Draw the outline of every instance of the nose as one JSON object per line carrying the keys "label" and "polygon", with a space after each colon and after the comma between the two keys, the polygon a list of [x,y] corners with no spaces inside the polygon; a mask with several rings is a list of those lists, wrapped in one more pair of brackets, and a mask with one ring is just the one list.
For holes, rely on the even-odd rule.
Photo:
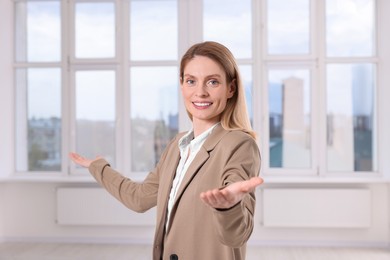
{"label": "nose", "polygon": [[195,95],[199,97],[203,97],[208,96],[207,88],[206,85],[200,84],[199,84],[196,86]]}

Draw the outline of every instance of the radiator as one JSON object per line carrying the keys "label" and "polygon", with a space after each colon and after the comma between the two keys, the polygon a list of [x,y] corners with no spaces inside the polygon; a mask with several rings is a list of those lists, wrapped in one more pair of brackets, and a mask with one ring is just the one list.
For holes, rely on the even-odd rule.
{"label": "radiator", "polygon": [[152,209],[144,213],[136,213],[130,210],[123,205],[102,188],[96,188],[64,187],[57,189],[57,223],[61,225],[84,225],[89,226],[93,225],[114,226],[148,226],[155,225],[155,209]]}
{"label": "radiator", "polygon": [[371,194],[369,189],[307,189],[285,188],[281,189],[277,188],[270,188],[263,191],[263,223],[265,227],[290,227],[329,228],[368,228],[371,224]]}

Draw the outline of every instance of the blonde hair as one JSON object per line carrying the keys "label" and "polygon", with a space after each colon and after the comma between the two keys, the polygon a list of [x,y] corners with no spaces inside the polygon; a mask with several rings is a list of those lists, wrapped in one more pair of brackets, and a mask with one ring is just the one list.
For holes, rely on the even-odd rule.
{"label": "blonde hair", "polygon": [[[196,44],[189,48],[182,58],[180,65],[180,82],[183,84],[184,70],[189,61],[190,61],[196,56],[202,56],[210,58],[221,66],[225,72],[227,84],[229,84],[235,81],[236,89],[232,97],[227,100],[227,104],[221,116],[221,124],[224,129],[229,130],[240,130],[246,132],[254,138],[256,138],[256,135],[251,126],[247,109],[244,88],[236,61],[230,50],[223,45],[216,42],[208,41]],[[192,121],[192,116],[187,109],[187,113]]]}

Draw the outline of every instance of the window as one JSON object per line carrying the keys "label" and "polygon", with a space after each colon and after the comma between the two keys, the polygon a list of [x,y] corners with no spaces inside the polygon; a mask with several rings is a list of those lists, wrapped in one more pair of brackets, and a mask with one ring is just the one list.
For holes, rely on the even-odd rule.
{"label": "window", "polygon": [[75,53],[75,57],[80,59],[91,58],[111,58],[115,57],[116,50],[115,45],[116,39],[115,35],[116,25],[115,19],[116,15],[116,7],[114,2],[75,2],[73,7],[74,7],[75,16],[74,21]]}
{"label": "window", "polygon": [[62,92],[61,53],[62,42],[61,37],[61,10],[59,1],[44,1],[36,2],[24,1],[15,3],[15,58],[16,62],[15,71],[15,87],[16,103],[15,114],[16,144],[16,163],[15,167],[17,171],[61,171],[62,164],[61,160],[62,156]]}
{"label": "window", "polygon": [[258,135],[262,151],[263,174],[292,176],[305,175],[372,175],[378,171],[378,122],[377,105],[380,71],[378,67],[377,41],[378,0],[205,0],[199,1],[179,0],[89,0],[14,0],[15,28],[14,46],[15,110],[15,168],[17,172],[61,174],[82,174],[86,171],[71,164],[67,157],[68,152],[76,151],[88,157],[103,156],[116,168],[133,177],[142,179],[156,164],[168,142],[180,131],[188,130],[185,110],[180,97],[178,72],[181,55],[193,43],[208,40],[220,42],[228,47],[236,58],[241,71],[251,122]]}
{"label": "window", "polygon": [[327,170],[333,172],[369,172],[378,170],[376,159],[377,150],[376,135],[377,128],[375,120],[376,116],[375,106],[376,82],[376,69],[377,65],[375,45],[375,1],[352,1],[326,0],[326,84],[327,128]]}
{"label": "window", "polygon": [[309,54],[310,52],[310,26],[311,22],[310,19],[311,12],[310,8],[311,2],[310,0],[294,0],[290,1],[282,0],[275,0],[271,1],[267,0],[267,53],[273,55],[285,55],[292,54],[290,55]]}
{"label": "window", "polygon": [[116,117],[115,100],[116,88],[115,71],[111,70],[79,70],[75,72],[75,117],[76,125],[75,129],[76,137],[76,145],[75,150],[89,158],[93,158],[97,155],[104,156],[115,168],[116,158],[115,142],[116,138],[115,130],[116,124]]}
{"label": "window", "polygon": [[319,138],[313,123],[318,114],[314,113],[313,99],[317,94],[318,78],[315,77],[317,66],[314,57],[319,56],[314,47],[317,41],[313,40],[313,23],[314,1],[306,0],[298,0],[288,1],[282,0],[272,1],[267,1],[267,16],[263,18],[266,25],[266,49],[264,54],[266,58],[265,75],[267,82],[266,95],[263,99],[267,106],[267,112],[268,148],[267,161],[270,173],[284,173],[290,174],[295,171],[300,174],[315,174],[318,168],[318,160],[315,153],[316,144],[315,139]]}
{"label": "window", "polygon": [[[157,66],[155,67],[132,67],[130,75],[131,79],[131,100],[130,104],[131,116],[131,153],[132,171],[138,172],[147,171],[151,169],[155,166],[168,142],[173,138],[178,131],[178,93],[177,66]],[[144,100],[148,100],[146,105]]]}
{"label": "window", "polygon": [[269,141],[270,167],[274,168],[284,168],[307,169],[312,167],[311,122],[311,89],[310,70],[298,68],[296,69],[270,69],[268,75],[269,83],[268,87],[269,121]]}
{"label": "window", "polygon": [[177,0],[155,1],[137,1],[131,1],[130,10],[130,95],[129,99],[130,121],[130,157],[125,159],[131,161],[131,172],[142,174],[150,170],[155,166],[168,142],[177,134],[179,129],[178,115],[178,93],[179,89],[178,66],[178,4]]}
{"label": "window", "polygon": [[[378,170],[376,160],[377,153],[375,112],[376,76],[375,28],[375,1],[354,1],[325,0],[322,14],[315,14],[317,1],[303,0],[286,1],[282,0],[272,1],[268,0],[267,5],[266,29],[267,33],[266,64],[268,84],[268,100],[263,100],[267,104],[268,122],[268,151],[266,155],[270,173],[325,174],[341,174],[357,172],[374,172]],[[323,116],[317,112],[323,109],[321,102],[326,108],[326,136],[322,135],[320,127]],[[315,37],[314,29],[323,33],[325,41]],[[320,28],[322,15],[325,17],[325,26]],[[322,165],[323,159],[327,162]],[[321,158],[322,153],[325,158]]]}

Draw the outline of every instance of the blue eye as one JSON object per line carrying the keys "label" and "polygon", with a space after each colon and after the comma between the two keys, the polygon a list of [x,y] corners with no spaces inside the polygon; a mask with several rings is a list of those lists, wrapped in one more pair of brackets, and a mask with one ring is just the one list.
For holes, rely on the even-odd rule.
{"label": "blue eye", "polygon": [[207,85],[214,87],[218,86],[220,84],[219,81],[215,80],[209,80],[207,83]]}
{"label": "blue eye", "polygon": [[188,79],[187,78],[186,83],[191,86],[195,85],[195,80]]}

